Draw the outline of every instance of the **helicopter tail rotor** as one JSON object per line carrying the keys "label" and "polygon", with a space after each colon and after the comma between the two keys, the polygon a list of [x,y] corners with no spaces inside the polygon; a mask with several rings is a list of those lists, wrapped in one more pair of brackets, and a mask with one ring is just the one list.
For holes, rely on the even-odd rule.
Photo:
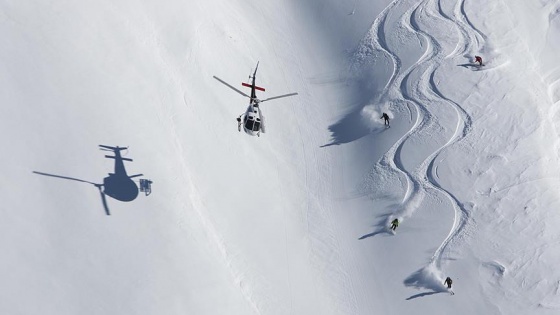
{"label": "helicopter tail rotor", "polygon": [[120,146],[115,147],[104,145],[99,145],[100,149],[100,150],[107,151],[114,151],[112,152],[126,150],[129,148],[127,147],[118,147]]}

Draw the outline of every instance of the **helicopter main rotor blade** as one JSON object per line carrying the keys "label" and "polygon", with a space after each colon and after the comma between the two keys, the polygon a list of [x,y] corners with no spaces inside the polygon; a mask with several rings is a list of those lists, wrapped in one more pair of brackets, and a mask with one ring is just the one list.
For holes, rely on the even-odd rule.
{"label": "helicopter main rotor blade", "polygon": [[87,183],[95,185],[99,185],[98,184],[88,181],[80,179],[69,177],[57,175],[33,171],[33,173],[46,176],[53,177],[70,180]]}
{"label": "helicopter main rotor blade", "polygon": [[226,82],[215,76],[212,77],[214,78],[223,84],[227,86],[238,93],[246,97],[250,98],[250,96],[239,90],[234,87]]}
{"label": "helicopter main rotor blade", "polygon": [[261,103],[266,101],[282,98],[292,96],[298,95],[297,91],[296,93],[293,93],[277,96],[265,99],[260,101]]}
{"label": "helicopter main rotor blade", "polygon": [[104,209],[106,213],[106,215],[111,215],[110,212],[106,199],[104,192],[101,190],[101,186],[103,185],[96,185],[99,190],[100,195]]}

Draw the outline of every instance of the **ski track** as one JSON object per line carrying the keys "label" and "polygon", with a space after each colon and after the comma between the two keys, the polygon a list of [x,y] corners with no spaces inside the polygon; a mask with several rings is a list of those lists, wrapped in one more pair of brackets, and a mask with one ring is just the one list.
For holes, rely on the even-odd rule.
{"label": "ski track", "polygon": [[[371,35],[365,37],[360,46],[367,45],[385,54],[393,61],[394,71],[382,93],[382,97],[386,97],[399,103],[412,104],[416,111],[416,118],[411,127],[382,157],[379,164],[386,169],[397,172],[406,178],[407,188],[400,208],[388,218],[388,222],[396,217],[403,218],[410,217],[418,208],[426,195],[442,195],[450,201],[454,212],[454,220],[448,235],[434,252],[426,267],[432,265],[441,270],[443,257],[450,244],[463,238],[468,232],[471,205],[465,205],[450,191],[439,184],[437,170],[440,162],[438,158],[445,150],[457,144],[469,134],[472,126],[472,118],[463,107],[445,96],[437,87],[435,80],[436,72],[446,59],[463,56],[477,50],[484,45],[486,36],[470,22],[465,9],[465,0],[455,3],[451,16],[444,11],[445,0],[424,0],[414,5],[406,11],[398,22],[405,28],[426,42],[425,52],[412,66],[405,70],[401,69],[401,60],[397,53],[391,50],[386,40],[384,32],[387,27],[387,16],[400,4],[407,5],[406,2],[393,1],[380,15],[372,26]],[[439,124],[446,131],[448,126],[441,125],[437,113],[430,109],[429,104],[441,104],[453,110],[458,118],[452,134],[445,143],[431,153],[413,170],[407,169],[402,160],[401,153],[407,141],[415,137],[430,135],[430,129]],[[457,31],[456,42],[452,43],[448,41],[440,42],[430,34],[430,28],[442,23],[453,25]],[[445,56],[443,47],[451,48],[451,53]]]}

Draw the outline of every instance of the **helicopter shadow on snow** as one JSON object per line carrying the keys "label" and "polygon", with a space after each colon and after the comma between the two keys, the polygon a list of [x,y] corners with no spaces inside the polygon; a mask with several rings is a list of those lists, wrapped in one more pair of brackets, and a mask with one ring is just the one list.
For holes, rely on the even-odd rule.
{"label": "helicopter shadow on snow", "polygon": [[110,215],[110,211],[106,200],[105,195],[102,190],[102,184],[99,184],[85,180],[80,179],[71,177],[47,173],[35,171],[33,171],[33,173],[39,175],[52,177],[69,180],[86,183],[88,183],[98,188],[102,202],[106,215]]}
{"label": "helicopter shadow on snow", "polygon": [[[135,177],[141,176],[144,174],[138,174],[130,176],[126,173],[123,161],[127,161],[132,162],[132,159],[121,157],[121,151],[128,149],[124,147],[114,147],[102,145],[99,145],[100,149],[106,151],[112,151],[114,156],[105,155],[106,158],[115,159],[114,173],[110,173],[103,179],[103,183],[97,183],[77,178],[41,172],[33,171],[34,174],[75,181],[90,184],[97,188],[99,192],[106,215],[111,215],[106,198],[108,196],[120,201],[128,202],[136,199],[139,193],[139,189],[135,182],[131,179]],[[152,181],[144,179],[140,179],[141,184],[140,191],[145,192],[146,196],[150,194]]]}

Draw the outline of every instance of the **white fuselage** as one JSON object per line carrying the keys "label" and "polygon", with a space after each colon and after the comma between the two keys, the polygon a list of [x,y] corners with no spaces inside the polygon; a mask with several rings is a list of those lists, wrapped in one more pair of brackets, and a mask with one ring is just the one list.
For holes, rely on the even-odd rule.
{"label": "white fuselage", "polygon": [[264,118],[259,107],[252,104],[248,107],[243,119],[243,127],[245,132],[250,135],[254,136],[259,135],[261,131],[264,133]]}

